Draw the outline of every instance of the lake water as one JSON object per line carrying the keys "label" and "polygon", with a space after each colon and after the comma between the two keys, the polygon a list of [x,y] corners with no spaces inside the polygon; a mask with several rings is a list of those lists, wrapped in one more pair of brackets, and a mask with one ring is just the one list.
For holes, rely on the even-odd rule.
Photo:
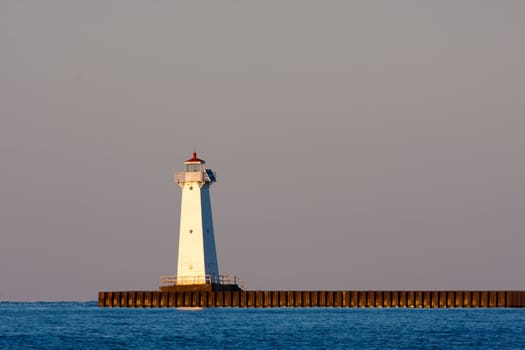
{"label": "lake water", "polygon": [[95,302],[27,303],[1,302],[0,307],[0,348],[5,349],[258,349],[485,349],[525,349],[525,309],[337,309],[333,308],[245,309],[212,308],[199,310],[99,308]]}

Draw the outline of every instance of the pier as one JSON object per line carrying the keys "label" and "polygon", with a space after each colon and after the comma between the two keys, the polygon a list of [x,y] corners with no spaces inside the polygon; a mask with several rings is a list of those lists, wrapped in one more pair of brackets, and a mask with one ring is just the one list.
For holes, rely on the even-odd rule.
{"label": "pier", "polygon": [[239,308],[295,308],[318,307],[351,308],[521,308],[525,307],[525,291],[172,291],[101,291],[98,295],[98,307],[161,308],[185,308],[192,307],[199,308],[216,307]]}
{"label": "pier", "polygon": [[185,171],[174,173],[174,181],[182,190],[179,237],[177,276],[161,276],[159,291],[101,291],[98,295],[98,307],[163,308],[196,308],[219,307],[248,308],[295,308],[318,307],[351,308],[520,308],[525,307],[525,291],[462,291],[458,290],[444,291],[376,291],[372,290],[352,291],[250,291],[236,275],[220,275],[217,258],[210,197],[210,186],[217,181],[216,173],[207,167],[205,161],[197,157],[194,151],[192,157],[184,162]]}

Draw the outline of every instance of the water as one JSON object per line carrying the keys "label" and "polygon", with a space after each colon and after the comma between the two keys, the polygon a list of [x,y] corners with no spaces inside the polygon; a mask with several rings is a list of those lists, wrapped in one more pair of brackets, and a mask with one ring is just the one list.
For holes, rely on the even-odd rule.
{"label": "water", "polygon": [[227,349],[444,349],[525,349],[525,309],[339,309],[323,308],[301,309],[232,309],[222,308],[202,310],[98,308],[96,303],[8,303],[0,303],[0,348],[5,349]]}

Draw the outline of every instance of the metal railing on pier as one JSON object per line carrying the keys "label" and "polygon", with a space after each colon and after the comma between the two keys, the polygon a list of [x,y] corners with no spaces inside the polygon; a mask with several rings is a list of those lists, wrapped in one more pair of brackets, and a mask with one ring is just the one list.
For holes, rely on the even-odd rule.
{"label": "metal railing on pier", "polygon": [[245,283],[235,275],[201,275],[197,276],[160,276],[160,286],[163,287],[181,285],[210,284],[221,285],[236,285],[243,290],[247,290],[246,289]]}

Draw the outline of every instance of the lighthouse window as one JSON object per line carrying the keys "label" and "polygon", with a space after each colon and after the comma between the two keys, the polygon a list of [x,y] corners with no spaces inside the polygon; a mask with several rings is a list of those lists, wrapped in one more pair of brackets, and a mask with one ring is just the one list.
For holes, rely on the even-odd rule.
{"label": "lighthouse window", "polygon": [[189,172],[202,172],[203,170],[203,166],[200,164],[187,164],[186,167],[186,171]]}

